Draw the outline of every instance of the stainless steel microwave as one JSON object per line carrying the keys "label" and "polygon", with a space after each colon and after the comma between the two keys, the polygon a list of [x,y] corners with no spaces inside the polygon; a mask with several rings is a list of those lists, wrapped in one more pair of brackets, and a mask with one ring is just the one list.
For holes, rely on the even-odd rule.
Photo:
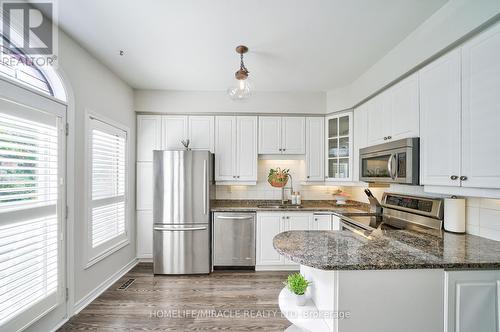
{"label": "stainless steel microwave", "polygon": [[395,183],[419,185],[419,138],[409,138],[360,149],[360,180],[365,182],[386,183]]}

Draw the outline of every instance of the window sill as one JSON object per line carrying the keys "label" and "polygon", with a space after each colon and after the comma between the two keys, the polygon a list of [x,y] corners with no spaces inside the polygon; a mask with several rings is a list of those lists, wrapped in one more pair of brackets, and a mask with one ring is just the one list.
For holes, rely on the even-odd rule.
{"label": "window sill", "polygon": [[92,258],[88,259],[88,261],[84,267],[84,269],[87,269],[109,256],[121,249],[130,244],[130,239],[129,241],[128,237],[113,245]]}

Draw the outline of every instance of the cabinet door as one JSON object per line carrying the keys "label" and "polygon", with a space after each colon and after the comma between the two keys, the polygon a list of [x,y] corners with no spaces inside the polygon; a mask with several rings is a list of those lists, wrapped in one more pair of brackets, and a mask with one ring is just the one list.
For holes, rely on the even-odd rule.
{"label": "cabinet door", "polygon": [[253,116],[238,116],[236,119],[236,138],[237,146],[236,150],[237,160],[237,172],[236,176],[238,181],[257,181],[257,163],[258,159],[257,150],[257,137],[258,133],[257,128],[257,117]]}
{"label": "cabinet door", "polygon": [[[459,180],[461,159],[460,152],[461,122],[460,75],[460,50],[455,50],[424,67],[419,73],[420,77],[420,121],[421,125],[420,136],[420,165],[422,174],[421,185],[429,185],[460,186]],[[453,180],[454,176],[458,178]]]}
{"label": "cabinet door", "polygon": [[189,116],[188,120],[189,124],[189,131],[190,147],[194,150],[208,150],[214,152],[214,116]]}
{"label": "cabinet door", "polygon": [[259,125],[258,154],[281,154],[281,142],[281,129],[282,117],[277,117],[259,116]]}
{"label": "cabinet door", "polygon": [[[313,215],[310,213],[284,213],[284,231],[303,230],[309,230],[313,229]],[[285,257],[284,261],[286,265],[299,265]]]}
{"label": "cabinet door", "polygon": [[366,103],[354,110],[353,115],[353,154],[352,158],[353,162],[353,168],[352,177],[353,181],[359,181],[359,171],[360,167],[359,156],[359,150],[367,146],[367,130],[368,126],[367,111],[367,107]]}
{"label": "cabinet door", "polygon": [[152,210],[145,210],[141,211],[137,211],[137,254],[138,258],[152,258],[153,246],[153,214]]}
{"label": "cabinet door", "polygon": [[161,145],[162,135],[161,130],[162,120],[162,116],[146,115],[137,115],[137,161],[146,161],[153,162],[153,155],[152,151],[162,149]]}
{"label": "cabinet door", "polygon": [[316,213],[313,217],[312,226],[311,225],[311,230],[332,230],[332,226],[331,215],[322,215],[318,214],[317,216]]}
{"label": "cabinet door", "polygon": [[162,149],[166,150],[171,149],[183,149],[184,147],[180,141],[188,139],[188,116],[163,116],[162,131],[163,142]]}
{"label": "cabinet door", "polygon": [[324,181],[324,117],[308,117],[306,121],[306,181]]}
{"label": "cabinet door", "polygon": [[498,331],[500,315],[498,304],[499,300],[500,271],[457,271],[455,272],[445,272],[445,287],[447,290],[445,294],[445,332],[464,332],[487,331]]}
{"label": "cabinet door", "polygon": [[274,236],[284,231],[282,219],[283,215],[280,213],[257,213],[257,225],[256,248],[256,265],[280,265],[284,264],[284,257],[275,250],[273,244],[273,240]]}
{"label": "cabinet door", "polygon": [[326,171],[326,181],[350,181],[352,178],[352,131],[352,112],[348,112],[332,116],[327,117],[325,122],[326,132]]}
{"label": "cabinet door", "polygon": [[500,188],[500,151],[499,147],[500,137],[499,125],[500,121],[500,25],[497,24],[466,43],[462,48],[462,175],[468,178],[462,182],[462,187],[495,188]]}
{"label": "cabinet door", "polygon": [[137,162],[136,167],[137,176],[136,181],[136,210],[153,210],[153,162]]}
{"label": "cabinet door", "polygon": [[217,116],[215,119],[215,181],[231,181],[235,180],[236,158],[236,118],[229,116]]}
{"label": "cabinet door", "polygon": [[305,146],[306,142],[305,135],[305,117],[282,117],[282,131],[281,146],[283,154],[305,154]]}
{"label": "cabinet door", "polygon": [[391,124],[391,99],[388,91],[386,91],[367,102],[367,115],[368,119],[367,136],[367,140],[368,146],[384,143],[390,135],[392,125]]}
{"label": "cabinet door", "polygon": [[413,74],[393,86],[389,91],[391,98],[391,131],[389,134],[390,140],[394,140],[419,136],[419,87],[418,74]]}

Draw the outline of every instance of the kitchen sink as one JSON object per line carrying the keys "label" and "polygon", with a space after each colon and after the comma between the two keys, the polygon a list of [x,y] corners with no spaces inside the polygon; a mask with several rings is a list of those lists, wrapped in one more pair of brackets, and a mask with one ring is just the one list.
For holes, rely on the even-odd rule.
{"label": "kitchen sink", "polygon": [[265,204],[261,205],[257,205],[258,208],[262,208],[277,209],[300,209],[303,207],[300,205],[280,204],[276,204],[272,205],[268,204]]}

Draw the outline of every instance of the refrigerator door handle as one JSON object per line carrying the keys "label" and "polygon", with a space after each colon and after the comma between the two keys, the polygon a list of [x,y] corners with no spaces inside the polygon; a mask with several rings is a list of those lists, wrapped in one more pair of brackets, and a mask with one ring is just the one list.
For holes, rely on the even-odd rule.
{"label": "refrigerator door handle", "polygon": [[173,227],[154,227],[153,229],[156,231],[194,231],[203,230],[207,230],[207,227],[191,227],[187,228]]}
{"label": "refrigerator door handle", "polygon": [[208,206],[207,199],[207,195],[208,187],[207,180],[208,182],[207,175],[208,170],[207,167],[207,161],[205,158],[203,168],[204,175],[203,178],[203,195],[204,213],[206,216],[207,212],[207,204]]}

